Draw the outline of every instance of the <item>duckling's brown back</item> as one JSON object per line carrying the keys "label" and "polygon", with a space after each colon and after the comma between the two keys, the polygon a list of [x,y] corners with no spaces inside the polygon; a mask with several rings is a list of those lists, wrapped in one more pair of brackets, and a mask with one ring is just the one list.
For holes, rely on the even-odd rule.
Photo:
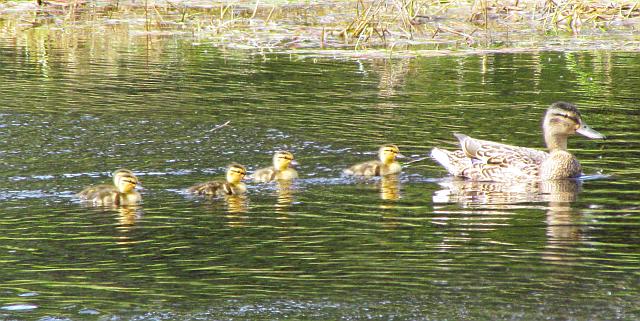
{"label": "duckling's brown back", "polygon": [[233,190],[227,182],[219,181],[210,181],[203,183],[197,184],[189,188],[188,192],[195,194],[202,195],[230,195],[234,194]]}
{"label": "duckling's brown back", "polygon": [[78,197],[84,200],[102,204],[111,203],[115,202],[114,197],[118,193],[117,189],[113,186],[104,184],[105,185],[99,185],[87,187],[77,194]]}
{"label": "duckling's brown back", "polygon": [[349,175],[362,176],[379,176],[381,169],[381,162],[377,161],[370,161],[354,165],[349,168],[345,170],[345,173]]}

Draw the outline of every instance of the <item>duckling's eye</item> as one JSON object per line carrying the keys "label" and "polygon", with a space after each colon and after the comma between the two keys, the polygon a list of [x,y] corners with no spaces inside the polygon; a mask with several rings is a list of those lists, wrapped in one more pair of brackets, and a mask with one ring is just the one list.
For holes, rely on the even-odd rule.
{"label": "duckling's eye", "polygon": [[399,152],[395,150],[385,150],[383,151],[388,152],[396,154]]}
{"label": "duckling's eye", "polygon": [[130,184],[135,184],[133,185],[137,184],[137,182],[130,180],[124,180],[122,181]]}
{"label": "duckling's eye", "polygon": [[245,174],[246,176],[246,173],[242,171],[236,170],[232,170],[232,172],[237,173],[244,176]]}

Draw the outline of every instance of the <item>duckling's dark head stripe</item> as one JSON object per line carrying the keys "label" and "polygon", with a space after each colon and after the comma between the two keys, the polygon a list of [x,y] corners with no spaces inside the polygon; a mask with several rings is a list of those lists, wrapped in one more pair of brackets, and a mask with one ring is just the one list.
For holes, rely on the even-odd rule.
{"label": "duckling's dark head stripe", "polygon": [[244,175],[246,175],[246,172],[238,169],[231,169],[233,170],[229,170],[232,172]]}
{"label": "duckling's dark head stripe", "polygon": [[112,175],[113,175],[114,181],[117,185],[118,184],[122,181],[132,184],[136,185],[138,184],[138,180],[136,176],[134,175],[132,171],[125,169],[119,169],[115,171],[114,171]]}
{"label": "duckling's dark head stripe", "polygon": [[293,160],[294,158],[293,154],[287,151],[277,151],[275,154],[276,157],[278,158],[282,158],[290,160]]}
{"label": "duckling's dark head stripe", "polygon": [[122,181],[133,184],[137,184],[138,180],[137,179],[134,175],[128,174],[122,174],[117,176],[118,181]]}
{"label": "duckling's dark head stripe", "polygon": [[382,150],[386,152],[391,152],[396,154],[399,153],[399,149],[397,145],[391,144],[386,144],[381,147],[381,151]]}
{"label": "duckling's dark head stripe", "polygon": [[228,169],[231,170],[235,169],[239,170],[242,174],[246,174],[246,168],[242,165],[235,163],[228,165]]}

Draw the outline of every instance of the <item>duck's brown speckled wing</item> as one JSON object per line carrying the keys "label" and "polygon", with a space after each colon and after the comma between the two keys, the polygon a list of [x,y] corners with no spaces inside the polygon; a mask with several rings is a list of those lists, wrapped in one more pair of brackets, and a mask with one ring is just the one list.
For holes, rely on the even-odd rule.
{"label": "duck's brown speckled wing", "polygon": [[535,164],[517,163],[487,164],[480,162],[474,162],[472,165],[463,169],[460,176],[477,181],[492,181],[496,182],[507,181],[515,181],[528,180],[536,178],[538,174],[538,168]]}
{"label": "duck's brown speckled wing", "polygon": [[454,134],[459,140],[462,149],[467,157],[478,160],[486,164],[493,164],[505,166],[509,166],[516,163],[533,164],[539,165],[548,157],[548,153],[535,149],[510,145],[472,138],[462,134]]}
{"label": "duck's brown speckled wing", "polygon": [[483,140],[476,139],[460,134],[454,134],[459,139],[462,150],[450,151],[434,148],[432,152],[432,157],[441,164],[453,175],[480,181],[506,181],[534,179],[538,176],[539,168],[543,161],[548,157],[548,153],[534,149],[509,145]]}

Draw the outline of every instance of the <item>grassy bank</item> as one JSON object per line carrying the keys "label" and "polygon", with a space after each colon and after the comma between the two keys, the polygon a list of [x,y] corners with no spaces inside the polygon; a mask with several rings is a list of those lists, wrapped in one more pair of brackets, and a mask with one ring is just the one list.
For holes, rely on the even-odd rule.
{"label": "grassy bank", "polygon": [[0,1],[0,33],[17,35],[43,29],[55,33],[84,32],[104,32],[111,29],[118,29],[134,36],[163,36],[182,35],[192,37],[198,41],[213,43],[221,47],[254,49],[260,51],[313,50],[329,52],[368,49],[421,52],[438,51],[513,49],[550,46],[609,46],[614,48],[635,50],[639,48],[640,4],[636,1],[616,0],[610,1],[560,0],[530,1],[455,0],[451,1],[415,0],[331,1],[244,1],[156,0],[135,1],[41,0],[40,6],[34,1]]}

